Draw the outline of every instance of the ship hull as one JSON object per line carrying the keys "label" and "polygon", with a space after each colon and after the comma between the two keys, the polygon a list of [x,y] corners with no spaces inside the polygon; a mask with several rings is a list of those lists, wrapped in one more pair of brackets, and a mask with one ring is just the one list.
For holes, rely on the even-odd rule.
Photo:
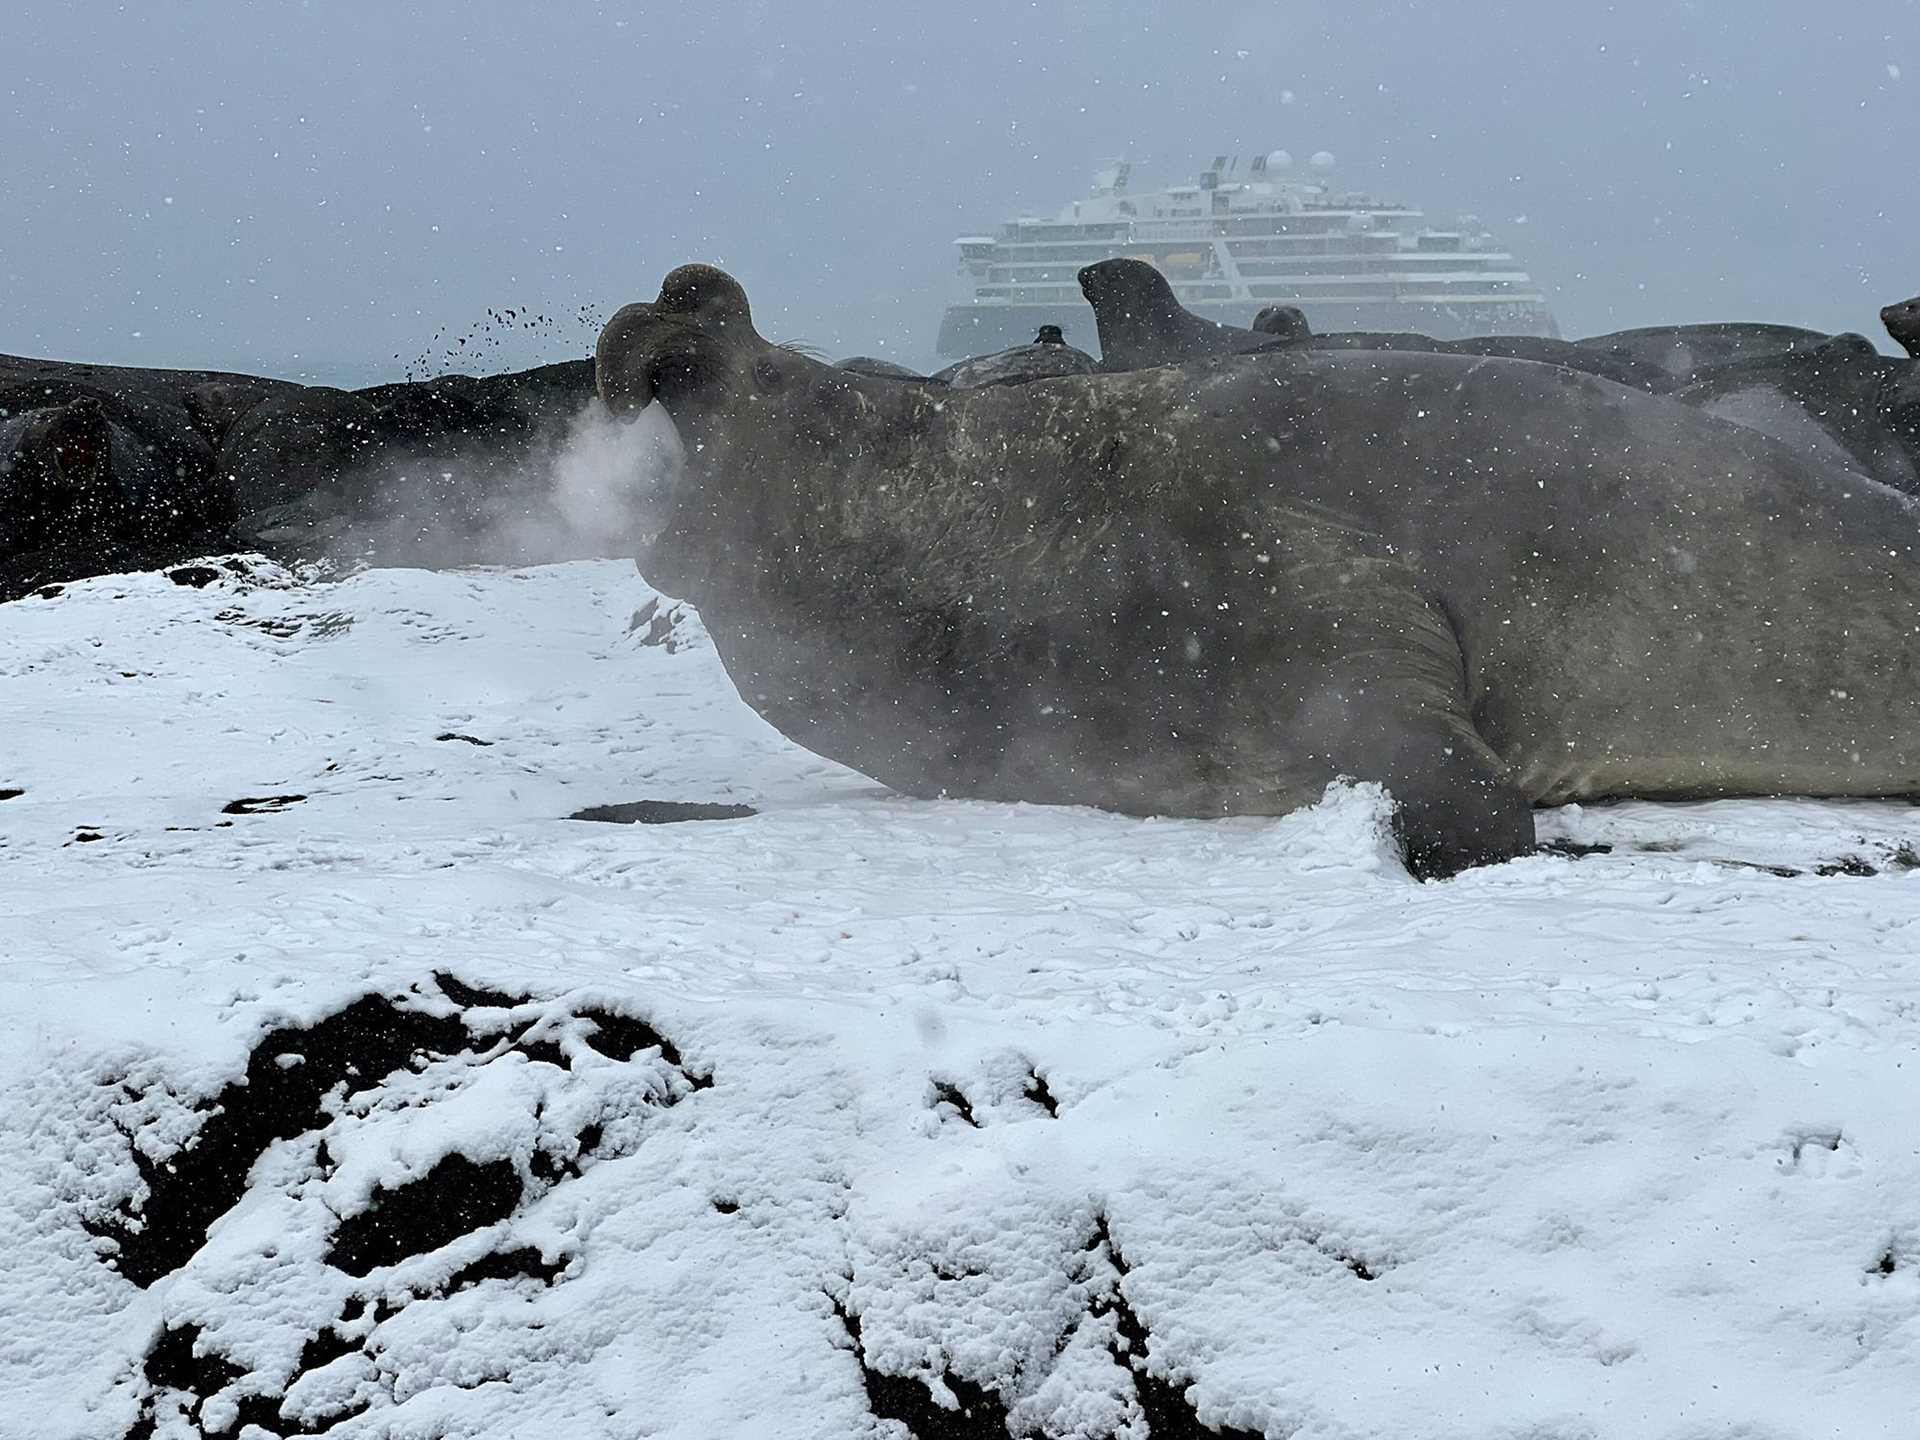
{"label": "ship hull", "polygon": [[[1315,333],[1350,331],[1410,331],[1445,340],[1481,335],[1512,335],[1560,338],[1552,313],[1542,305],[1385,302],[1309,303],[1302,306]],[[1097,350],[1097,333],[1092,309],[1083,304],[960,305],[949,307],[942,321],[936,348],[940,357],[951,359],[988,353],[1031,342],[1042,324],[1061,325],[1068,342],[1090,352]],[[1187,309],[1209,320],[1247,328],[1268,301],[1185,302]]]}

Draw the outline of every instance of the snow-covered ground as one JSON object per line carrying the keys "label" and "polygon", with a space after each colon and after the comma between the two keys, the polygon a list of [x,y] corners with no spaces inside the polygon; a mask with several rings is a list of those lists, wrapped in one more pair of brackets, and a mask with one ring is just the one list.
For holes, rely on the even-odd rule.
{"label": "snow-covered ground", "polygon": [[[1142,821],[1087,811],[905,800],[785,742],[740,703],[698,625],[614,561],[507,571],[297,577],[255,560],[198,589],[157,574],[94,580],[0,607],[0,795],[0,915],[0,1435],[56,1437],[303,1434],[380,1437],[1190,1436],[1209,1432],[1316,1440],[1890,1437],[1920,1433],[1920,878],[1920,811],[1898,804],[1624,805],[1542,815],[1543,833],[1611,851],[1537,857],[1426,886],[1409,881],[1384,841],[1378,792],[1338,786],[1315,811],[1273,821]],[[751,805],[753,818],[623,826],[564,818],[583,807],[641,800]]]}

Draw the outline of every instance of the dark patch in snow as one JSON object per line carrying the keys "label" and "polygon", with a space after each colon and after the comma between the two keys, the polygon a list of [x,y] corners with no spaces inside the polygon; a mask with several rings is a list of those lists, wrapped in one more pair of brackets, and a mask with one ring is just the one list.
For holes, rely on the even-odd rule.
{"label": "dark patch in snow", "polygon": [[697,1075],[688,1071],[677,1048],[663,1035],[643,1020],[600,1009],[583,1008],[577,1013],[593,1022],[594,1028],[586,1034],[587,1043],[604,1055],[620,1061],[628,1061],[643,1048],[658,1048],[664,1062],[681,1071],[695,1090],[705,1089],[713,1083],[711,1074]]}
{"label": "dark patch in snow", "polygon": [[1810,1132],[1792,1137],[1790,1148],[1790,1157],[1793,1162],[1799,1162],[1809,1145],[1837,1153],[1844,1137],[1840,1130],[1820,1132]]}
{"label": "dark patch in snow", "polygon": [[246,815],[276,812],[305,801],[308,797],[303,794],[286,794],[266,797],[244,797],[231,802],[222,807],[221,813],[231,815]]}
{"label": "dark patch in snow", "polygon": [[531,1279],[550,1286],[566,1267],[565,1261],[547,1262],[536,1247],[522,1246],[510,1250],[494,1252],[464,1267],[449,1278],[443,1293],[452,1294],[475,1286],[487,1280],[502,1280]]}
{"label": "dark patch in snow", "polygon": [[1049,1088],[1046,1078],[1036,1068],[1029,1072],[1023,1092],[1026,1098],[1046,1111],[1049,1116],[1058,1118],[1059,1104]]}
{"label": "dark patch in snow", "polygon": [[[368,995],[310,1026],[277,1028],[263,1035],[249,1056],[246,1074],[195,1108],[204,1117],[197,1132],[157,1159],[141,1147],[141,1134],[122,1124],[141,1185],[120,1212],[88,1228],[111,1242],[105,1261],[143,1289],[190,1263],[218,1218],[245,1199],[249,1174],[270,1145],[319,1129],[313,1158],[322,1181],[336,1169],[332,1126],[401,1075],[442,1059],[485,1066],[516,1050],[566,1066],[560,1040],[570,1033],[617,1063],[651,1051],[678,1073],[671,1082],[650,1084],[642,1108],[663,1107],[713,1083],[710,1075],[689,1074],[674,1044],[646,1021],[597,1006],[577,1010],[472,984],[443,972],[432,977],[444,1000],[476,1016],[406,1009],[407,996]],[[207,1352],[199,1329],[182,1325],[162,1332],[143,1364],[145,1398],[126,1440],[151,1440],[160,1434],[210,1435],[202,1412],[215,1395],[238,1416],[226,1432],[286,1436],[326,1429],[379,1403],[362,1385],[350,1399],[307,1400],[299,1420],[281,1419],[281,1405],[301,1377],[350,1355],[364,1355],[377,1373],[380,1326],[414,1303],[431,1303],[487,1283],[553,1285],[571,1261],[523,1244],[499,1247],[436,1281],[385,1275],[369,1293],[349,1297],[342,1315],[312,1315],[292,1375],[252,1375],[226,1355]],[[378,1188],[364,1209],[333,1222],[323,1262],[357,1278],[435,1251],[509,1218],[527,1201],[579,1176],[607,1138],[606,1121],[595,1119],[572,1136],[543,1134],[525,1158],[477,1160],[451,1149],[420,1175]]]}
{"label": "dark patch in snow", "polygon": [[515,1042],[512,1049],[525,1056],[531,1061],[550,1064],[561,1069],[571,1069],[561,1048],[556,1042],[545,1039],[530,1039],[522,1038]]}
{"label": "dark patch in snow", "polygon": [[[309,1028],[280,1028],[265,1035],[250,1056],[245,1079],[225,1087],[206,1108],[207,1118],[189,1147],[158,1163],[133,1146],[132,1157],[148,1192],[136,1210],[96,1226],[95,1232],[118,1241],[117,1265],[122,1274],[143,1288],[184,1265],[203,1244],[208,1227],[243,1197],[250,1168],[272,1142],[289,1138],[323,1123],[322,1098],[349,1074],[365,1088],[410,1065],[420,1053],[449,1054],[465,1049],[470,1036],[460,1019],[401,1009],[385,998],[368,996]],[[282,1055],[301,1055],[305,1063],[281,1065]]]}
{"label": "dark patch in snow", "polygon": [[[245,1372],[223,1356],[200,1348],[201,1328],[188,1321],[177,1327],[164,1329],[144,1359],[143,1373],[150,1386],[157,1390],[179,1391],[194,1397],[192,1409],[198,1409],[199,1397],[211,1395],[241,1376]],[[153,1433],[152,1397],[150,1396],[142,1417],[147,1435]],[[130,1435],[142,1433],[137,1423]]]}
{"label": "dark patch in snow", "polygon": [[859,1318],[838,1297],[830,1297],[835,1316],[839,1319],[851,1344],[851,1353],[860,1370],[869,1408],[876,1417],[904,1424],[915,1440],[1005,1440],[1009,1434],[1007,1409],[993,1391],[945,1371],[935,1377],[958,1403],[950,1408],[937,1399],[929,1381],[913,1377],[887,1374],[873,1369],[865,1359]]}
{"label": "dark patch in snow", "polygon": [[976,1129],[980,1127],[969,1100],[959,1088],[950,1082],[935,1080],[932,1084],[936,1108],[941,1104],[948,1105],[969,1125]]}
{"label": "dark patch in snow", "polygon": [[481,739],[464,733],[448,731],[437,735],[435,739],[440,742],[460,742],[479,747],[491,747],[495,742]]}
{"label": "dark patch in snow", "polygon": [[19,797],[25,793],[24,789],[0,787],[0,801],[10,800]]}
{"label": "dark patch in snow", "polygon": [[1877,868],[1858,856],[1848,855],[1832,861],[1821,863],[1815,866],[1815,874],[1824,877],[1839,875],[1862,877],[1876,876],[1879,872]]}
{"label": "dark patch in snow", "polygon": [[210,565],[197,564],[177,567],[167,572],[168,578],[177,585],[202,588],[221,579],[221,572]]}
{"label": "dark patch in snow", "polygon": [[1115,1359],[1133,1373],[1136,1400],[1147,1423],[1147,1433],[1155,1440],[1263,1440],[1256,1432],[1236,1427],[1217,1429],[1203,1424],[1186,1397],[1194,1380],[1159,1376],[1150,1372],[1149,1361],[1152,1337],[1131,1306],[1124,1287],[1130,1267],[1113,1240],[1105,1215],[1096,1217],[1094,1234],[1086,1249],[1094,1253],[1104,1248],[1117,1278],[1093,1303],[1091,1311],[1095,1316],[1112,1315],[1116,1327]]}
{"label": "dark patch in snow", "polygon": [[758,812],[746,805],[644,800],[588,807],[565,817],[574,820],[629,824],[666,824],[693,821],[731,820],[749,818]]}
{"label": "dark patch in snow", "polygon": [[1898,1258],[1890,1245],[1881,1255],[1873,1268],[1873,1272],[1883,1276],[1889,1276],[1895,1273],[1898,1268]]}
{"label": "dark patch in snow", "polygon": [[714,1210],[723,1215],[731,1215],[737,1213],[740,1208],[738,1201],[716,1198],[711,1201]]}
{"label": "dark patch in snow", "polygon": [[[295,1433],[280,1426],[280,1396],[248,1395],[236,1400],[237,1419],[230,1429],[212,1433],[197,1422],[206,1400],[245,1375],[246,1371],[221,1354],[201,1347],[201,1328],[189,1322],[164,1330],[144,1359],[142,1372],[149,1388],[138,1417],[126,1434],[126,1440],[148,1440],[157,1433],[163,1396],[171,1392],[182,1416],[195,1424],[196,1434],[241,1433],[251,1425],[268,1435],[285,1436]],[[307,1356],[304,1347],[300,1363],[305,1369]]]}
{"label": "dark patch in snow", "polygon": [[97,842],[105,838],[100,831],[89,828],[83,828],[75,831],[69,844],[81,844]]}
{"label": "dark patch in snow", "polygon": [[35,593],[38,598],[51,599],[56,598],[64,593],[65,586],[61,584],[51,584],[40,587]]}
{"label": "dark patch in snow", "polygon": [[523,1188],[521,1178],[510,1160],[477,1163],[458,1153],[445,1156],[418,1180],[375,1194],[367,1210],[343,1220],[335,1232],[326,1263],[356,1276],[441,1248],[459,1237],[503,1220],[520,1204]]}
{"label": "dark patch in snow", "polygon": [[635,611],[629,622],[627,634],[636,636],[640,645],[663,647],[668,654],[675,654],[685,642],[678,633],[678,628],[685,616],[685,606],[675,604],[663,610],[658,599],[654,597]]}
{"label": "dark patch in snow", "polygon": [[214,618],[219,622],[258,630],[276,639],[289,639],[309,630],[312,638],[325,638],[345,633],[353,627],[354,617],[343,612],[328,612],[295,617],[279,616],[256,617],[236,608],[218,612]]}
{"label": "dark patch in snow", "polygon": [[512,1008],[526,1002],[524,997],[515,997],[504,992],[465,983],[448,972],[435,971],[432,977],[445,996],[454,1003],[465,1008]]}
{"label": "dark patch in snow", "polygon": [[1558,855],[1569,858],[1581,858],[1596,854],[1611,854],[1614,848],[1611,844],[1595,842],[1582,842],[1564,838],[1557,838],[1541,842],[1537,847],[1538,852]]}

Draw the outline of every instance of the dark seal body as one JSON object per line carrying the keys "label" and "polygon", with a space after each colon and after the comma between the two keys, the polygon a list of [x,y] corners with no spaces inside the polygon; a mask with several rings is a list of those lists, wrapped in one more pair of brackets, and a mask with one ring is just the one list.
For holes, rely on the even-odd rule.
{"label": "dark seal body", "polygon": [[1914,362],[1881,355],[1863,336],[1841,333],[1811,348],[1708,368],[1674,393],[1674,398],[1718,416],[1761,431],[1802,450],[1821,463],[1848,467],[1909,494],[1920,494],[1920,425],[1909,401],[1916,368]]}
{"label": "dark seal body", "polygon": [[1903,348],[1911,359],[1920,360],[1920,295],[1882,308],[1880,317],[1891,338]]}
{"label": "dark seal body", "polygon": [[1193,314],[1182,306],[1164,275],[1145,261],[1122,257],[1095,262],[1078,271],[1079,286],[1094,312],[1101,353],[1100,368],[1110,372],[1122,372],[1252,351],[1282,339],[1276,334],[1221,324]]}
{"label": "dark seal body", "polygon": [[1700,371],[1721,365],[1810,350],[1830,338],[1826,333],[1791,326],[1742,322],[1726,322],[1646,327],[1607,333],[1570,342],[1580,347],[1665,371],[1677,383],[1684,383]]}
{"label": "dark seal body", "polygon": [[1037,380],[1069,375],[1090,374],[1098,368],[1092,357],[1063,342],[1036,342],[992,354],[963,360],[936,373],[931,378],[937,383],[961,390],[1030,383]]}
{"label": "dark seal body", "polygon": [[1920,795],[1920,522],[1905,496],[1816,466],[1760,435],[1577,372],[1524,362],[1430,355],[1295,353],[947,395],[846,375],[764,345],[716,271],[683,266],[617,355],[602,346],[603,391],[618,410],[659,400],[684,431],[692,466],[670,519],[642,566],[655,583],[695,601],[745,700],[795,740],[904,790],[1192,816],[1281,813],[1313,800],[1342,772],[1389,786],[1411,865],[1427,875],[1523,853],[1532,843],[1531,804],[1613,796]]}

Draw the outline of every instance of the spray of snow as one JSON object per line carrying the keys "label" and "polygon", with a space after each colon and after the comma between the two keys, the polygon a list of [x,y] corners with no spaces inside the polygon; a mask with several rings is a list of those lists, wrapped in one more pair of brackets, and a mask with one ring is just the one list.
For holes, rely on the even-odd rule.
{"label": "spray of snow", "polygon": [[659,528],[660,512],[685,457],[673,422],[660,405],[650,406],[631,421],[615,420],[595,398],[572,420],[551,468],[552,505],[576,557],[629,553],[636,537],[648,537]]}
{"label": "spray of snow", "polygon": [[350,488],[381,496],[380,518],[352,520],[332,549],[375,564],[435,568],[466,564],[528,564],[634,555],[658,529],[684,454],[672,420],[656,405],[631,421],[615,421],[596,397],[541,440],[506,452],[483,442],[466,451],[382,460],[379,473]]}

